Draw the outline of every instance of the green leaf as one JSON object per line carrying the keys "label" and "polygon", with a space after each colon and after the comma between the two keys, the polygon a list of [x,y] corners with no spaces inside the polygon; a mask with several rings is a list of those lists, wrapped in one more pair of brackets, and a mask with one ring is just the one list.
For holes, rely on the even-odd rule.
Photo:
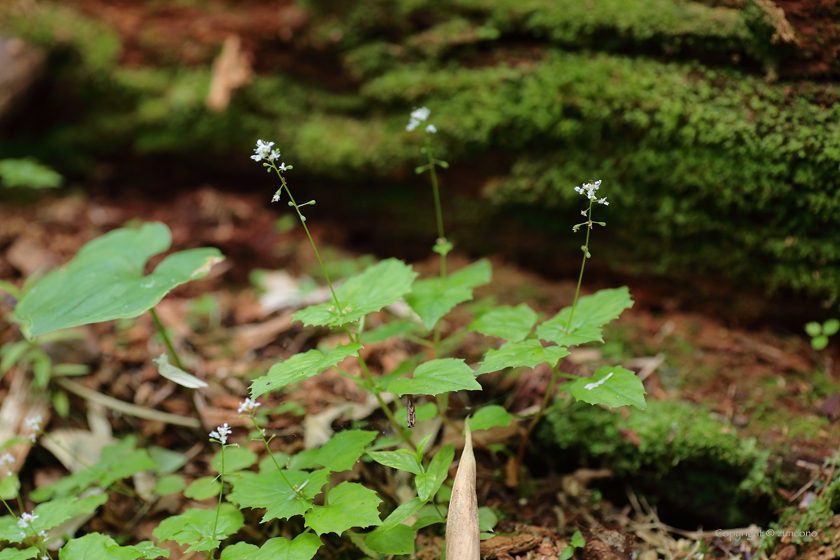
{"label": "green leaf", "polygon": [[382,524],[366,536],[365,543],[368,547],[377,552],[389,554],[409,554],[414,551],[414,543],[415,533],[413,529],[401,524],[406,519],[413,515],[423,507],[424,501],[416,497],[404,503],[394,510]]}
{"label": "green leaf", "polygon": [[417,521],[412,526],[412,530],[417,531],[431,525],[438,523],[446,523],[447,507],[440,505],[436,506],[429,504],[422,508],[417,515]]}
{"label": "green leaf", "polygon": [[154,537],[160,540],[172,540],[182,545],[189,543],[190,547],[185,552],[214,550],[219,547],[221,541],[238,531],[244,524],[244,520],[240,510],[231,504],[223,503],[218,510],[218,522],[216,509],[201,509],[193,508],[186,510],[183,514],[165,519],[152,533]]}
{"label": "green leaf", "polygon": [[5,187],[21,187],[34,189],[55,188],[60,186],[63,179],[61,175],[34,159],[29,157],[20,159],[6,159],[0,160],[0,179]]}
{"label": "green leaf", "polygon": [[381,452],[373,451],[366,452],[372,459],[378,463],[392,468],[409,472],[417,475],[423,473],[418,465],[416,457],[414,455],[392,451],[383,451]]}
{"label": "green leaf", "polygon": [[2,355],[2,360],[0,360],[0,375],[4,374],[9,369],[20,360],[23,355],[31,348],[31,344],[27,341],[18,341],[20,342],[4,344],[0,351],[0,355]]}
{"label": "green leaf", "polygon": [[243,542],[239,542],[223,549],[219,560],[256,560],[259,553],[259,548],[255,545]]}
{"label": "green leaf", "polygon": [[20,483],[18,476],[15,473],[10,475],[6,475],[0,482],[0,499],[7,500],[7,501],[12,500],[19,495]]}
{"label": "green leaf", "polygon": [[305,515],[306,526],[312,528],[319,536],[325,533],[335,533],[340,534],[351,527],[365,527],[381,524],[377,507],[381,501],[374,491],[356,483],[344,482],[329,491],[329,503],[322,506],[316,506]]}
{"label": "green leaf", "polygon": [[365,539],[365,545],[373,551],[385,554],[402,555],[413,554],[415,551],[415,544],[416,534],[415,530],[408,526],[400,524],[386,530],[380,531],[378,529],[368,535]]}
{"label": "green leaf", "polygon": [[495,526],[498,522],[498,518],[494,512],[488,507],[481,507],[478,509],[479,519],[479,524],[481,532],[492,532]]}
{"label": "green leaf", "polygon": [[450,444],[438,450],[428,467],[426,473],[416,476],[415,481],[417,488],[419,498],[424,501],[429,500],[437,491],[446,479],[448,475],[448,470],[454,458],[454,445]]}
{"label": "green leaf", "polygon": [[70,263],[52,271],[27,292],[17,305],[15,313],[25,335],[29,338],[55,330],[116,319],[136,317],[155,306],[169,291],[179,285],[205,276],[211,266],[224,258],[218,250],[213,248],[194,249],[171,254],[162,261],[151,275],[143,276],[143,269],[149,258],[168,249],[171,242],[170,230],[163,223],[148,223],[137,230],[124,228],[112,231],[86,244]]}
{"label": "green leaf", "polygon": [[574,554],[575,549],[571,546],[566,546],[562,551],[559,557],[559,560],[567,560],[571,559]]}
{"label": "green leaf", "polygon": [[311,560],[320,548],[322,543],[318,536],[311,533],[301,533],[291,541],[282,537],[273,538],[269,540],[260,548],[259,553],[256,557],[256,560],[275,560],[279,559],[288,560]]}
{"label": "green leaf", "polygon": [[174,382],[179,385],[189,388],[195,389],[199,388],[208,387],[207,383],[200,379],[175,366],[170,364],[167,354],[163,353],[157,358],[152,360],[156,365],[161,376]]}
{"label": "green leaf", "polygon": [[251,386],[251,398],[254,399],[270,391],[276,390],[292,383],[298,382],[314,376],[329,368],[333,367],[350,356],[358,356],[358,351],[363,347],[355,342],[342,346],[340,345],[325,355],[315,348],[303,354],[297,354],[285,361],[271,367],[267,375],[254,380]]}
{"label": "green leaf", "polygon": [[288,454],[276,450],[271,456],[268,456],[260,460],[258,467],[260,472],[268,471],[272,470],[277,471],[278,467],[282,468],[286,467],[290,457]]}
{"label": "green leaf", "polygon": [[531,331],[538,318],[536,313],[527,304],[523,303],[516,307],[502,306],[495,308],[475,319],[468,329],[485,335],[503,338],[511,342],[517,342],[524,339]]}
{"label": "green leaf", "polygon": [[0,291],[4,291],[10,295],[18,301],[22,296],[22,292],[18,287],[11,283],[6,281],[0,280]]}
{"label": "green leaf", "polygon": [[569,354],[566,348],[557,346],[543,347],[540,341],[535,339],[518,342],[508,342],[498,349],[488,351],[475,375],[497,371],[511,367],[527,367],[532,368],[541,363],[546,362],[553,368],[561,359]]}
{"label": "green leaf", "polygon": [[491,266],[488,260],[482,259],[450,275],[446,279],[432,278],[415,282],[412,292],[406,297],[406,301],[411,307],[422,319],[426,328],[431,329],[438,321],[442,317],[458,304],[473,299],[473,288],[488,283],[491,276]]}
{"label": "green leaf", "polygon": [[482,386],[476,381],[474,371],[460,359],[447,358],[428,361],[415,368],[413,379],[400,378],[393,381],[387,390],[400,396],[407,394],[417,394],[436,395],[441,393],[455,391],[464,389],[469,390],[480,390]]}
{"label": "green leaf", "polygon": [[580,378],[570,385],[570,390],[577,400],[593,404],[604,404],[611,408],[627,405],[633,405],[642,410],[646,408],[646,403],[644,397],[646,393],[640,379],[631,371],[619,366],[603,366],[597,370],[593,376],[588,378]]}
{"label": "green leaf", "polygon": [[187,462],[183,454],[156,446],[152,446],[147,449],[151,458],[156,464],[155,468],[158,475],[164,475],[171,474],[179,470]]}
{"label": "green leaf", "polygon": [[[245,469],[256,463],[258,458],[255,453],[244,447],[239,446],[237,447],[232,446],[224,448],[224,459],[225,473],[231,473]],[[221,473],[222,459],[222,451],[220,450],[214,456],[211,463],[211,467],[214,472]]]}
{"label": "green leaf", "polygon": [[805,331],[812,337],[816,337],[822,334],[822,326],[817,321],[813,321],[805,324]]}
{"label": "green leaf", "polygon": [[156,484],[154,491],[155,494],[163,496],[174,494],[182,491],[186,488],[186,483],[183,477],[178,475],[168,475],[159,479]]}
{"label": "green leaf", "polygon": [[[81,499],[74,497],[62,498],[38,505],[32,512],[34,518],[30,523],[26,535],[30,536],[35,533],[51,529],[78,515],[92,513],[108,499],[107,493],[96,494]],[[23,541],[22,531],[12,516],[0,517],[0,541],[8,541],[12,543],[18,543]]]}
{"label": "green leaf", "polygon": [[823,333],[827,336],[831,336],[837,333],[840,329],[840,320],[836,319],[829,319],[823,324],[822,329]]}
{"label": "green leaf", "polygon": [[184,496],[188,498],[200,501],[214,496],[218,496],[220,492],[221,486],[220,482],[214,477],[207,476],[194,480],[184,491]]}
{"label": "green leaf", "polygon": [[151,542],[145,541],[137,545],[124,547],[119,545],[111,537],[97,533],[91,533],[79,538],[70,540],[61,550],[59,554],[59,560],[136,560],[140,558],[153,559],[162,556],[169,557],[169,550],[157,548]]}
{"label": "green leaf", "polygon": [[30,547],[24,550],[6,549],[0,551],[0,560],[27,560],[36,557],[39,551],[34,547]]}
{"label": "green leaf", "polygon": [[321,446],[315,460],[317,464],[332,472],[339,472],[352,469],[356,462],[364,452],[365,447],[376,438],[378,432],[355,430],[347,430],[334,435],[328,442]]}
{"label": "green leaf", "polygon": [[585,545],[585,540],[582,535],[581,531],[576,531],[573,535],[570,543],[572,547],[579,548],[583,548]]}
{"label": "green leaf", "polygon": [[541,339],[554,342],[560,346],[571,346],[593,341],[603,342],[601,330],[604,325],[618,317],[624,309],[632,307],[633,302],[630,296],[627,286],[619,288],[601,290],[592,295],[580,298],[572,318],[573,323],[571,332],[565,332],[571,313],[572,307],[563,308],[557,315],[540,325],[537,329],[537,334]]}
{"label": "green leaf", "polygon": [[812,338],[811,343],[813,349],[818,351],[823,349],[827,347],[829,340],[827,336],[823,335],[820,335]]}
{"label": "green leaf", "polygon": [[361,343],[371,343],[384,341],[392,337],[412,333],[418,329],[418,324],[412,320],[397,320],[382,325],[372,330],[364,332],[361,336]]}
{"label": "green leaf", "polygon": [[500,426],[505,427],[510,426],[513,416],[503,407],[499,405],[489,405],[481,408],[471,417],[467,420],[472,431],[481,430]]}
{"label": "green leaf", "polygon": [[336,291],[337,298],[342,307],[342,314],[335,307],[335,301],[308,307],[295,313],[292,318],[302,321],[305,325],[322,326],[338,326],[358,320],[369,313],[378,311],[388,305],[396,302],[411,290],[411,286],[417,275],[408,265],[396,259],[387,259],[369,267],[365,271],[346,280]]}
{"label": "green leaf", "polygon": [[[302,515],[312,507],[312,501],[329,479],[329,470],[319,470],[311,473],[303,471],[286,470],[282,472],[269,470],[258,474],[244,472],[232,481],[234,489],[228,498],[242,507],[267,509],[262,519],[263,523],[275,518],[286,519],[296,515]],[[293,486],[301,489],[304,498],[300,499]]]}

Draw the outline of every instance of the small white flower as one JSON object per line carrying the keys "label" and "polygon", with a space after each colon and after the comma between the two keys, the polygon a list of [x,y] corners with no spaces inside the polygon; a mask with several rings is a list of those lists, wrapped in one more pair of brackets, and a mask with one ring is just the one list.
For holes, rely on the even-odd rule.
{"label": "small white flower", "polygon": [[280,201],[280,195],[275,193],[272,198],[272,202],[276,202]]}
{"label": "small white flower", "polygon": [[238,411],[240,414],[244,411],[249,413],[254,410],[262,404],[248,398],[239,405]]}
{"label": "small white flower", "polygon": [[436,133],[437,131],[436,127],[434,125],[430,124],[425,129],[427,133]]}
{"label": "small white flower", "polygon": [[416,119],[420,121],[426,121],[430,115],[430,111],[427,107],[423,107],[419,109],[415,109],[411,112],[410,116],[412,119]]}
{"label": "small white flower", "polygon": [[9,453],[8,452],[0,456],[0,464],[6,464],[10,465],[16,462],[15,458]]}
{"label": "small white flower", "polygon": [[284,162],[278,166],[278,169],[281,171],[285,171],[291,167],[287,168]]}
{"label": "small white flower", "polygon": [[42,415],[37,415],[37,416],[25,419],[25,424],[33,430],[36,431],[40,430],[40,424],[42,421]]}
{"label": "small white flower", "polygon": [[420,121],[414,118],[411,118],[409,123],[406,127],[406,131],[412,131],[416,129],[420,124]]}
{"label": "small white flower", "polygon": [[227,423],[225,423],[214,431],[210,432],[209,436],[211,441],[217,442],[222,444],[222,446],[226,444],[228,435],[232,432]]}
{"label": "small white flower", "polygon": [[35,515],[24,512],[18,520],[17,524],[20,529],[26,529],[31,523],[33,521],[39,517],[38,515]]}
{"label": "small white flower", "polygon": [[[250,157],[255,161],[260,161],[264,158],[269,158],[272,153],[271,149],[275,142],[265,142],[260,139],[257,142],[257,146],[254,151],[256,154]],[[279,151],[278,156],[279,158]]]}
{"label": "small white flower", "polygon": [[31,433],[28,437],[33,444],[36,443],[37,439],[37,436],[34,432],[32,435]]}
{"label": "small white flower", "polygon": [[279,150],[273,150],[267,158],[271,161],[275,161],[275,160],[280,158],[281,154],[280,154]]}
{"label": "small white flower", "polygon": [[606,197],[602,198],[598,201],[601,204],[605,205],[609,205],[609,203],[607,201]]}

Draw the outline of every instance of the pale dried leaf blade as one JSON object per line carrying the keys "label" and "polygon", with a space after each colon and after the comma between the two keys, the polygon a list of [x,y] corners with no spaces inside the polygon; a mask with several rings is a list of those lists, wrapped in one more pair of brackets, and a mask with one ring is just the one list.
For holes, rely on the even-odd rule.
{"label": "pale dried leaf blade", "polygon": [[242,42],[238,36],[233,35],[226,38],[221,53],[213,64],[210,90],[206,99],[206,103],[209,108],[217,112],[223,112],[230,103],[233,91],[250,83],[253,73],[249,54],[242,49]]}
{"label": "pale dried leaf blade", "polygon": [[454,480],[449,510],[447,517],[446,540],[446,559],[451,560],[480,560],[480,538],[479,519],[476,490],[476,466],[472,443],[472,436],[468,423],[465,423],[466,433],[466,442]]}

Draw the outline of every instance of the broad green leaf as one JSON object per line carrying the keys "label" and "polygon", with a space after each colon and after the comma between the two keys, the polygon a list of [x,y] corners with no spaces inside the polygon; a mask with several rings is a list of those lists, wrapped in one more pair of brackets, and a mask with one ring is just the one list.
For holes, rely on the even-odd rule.
{"label": "broad green leaf", "polygon": [[194,249],[171,254],[162,261],[151,275],[143,276],[143,269],[149,258],[168,249],[171,243],[171,233],[163,223],[148,223],[137,229],[117,229],[87,243],[70,263],[50,272],[24,295],[15,309],[15,314],[25,335],[29,338],[55,330],[116,319],[136,317],[155,306],[169,291],[181,284],[203,277],[215,263],[221,262],[224,258],[218,250],[213,248]]}
{"label": "broad green leaf", "polygon": [[424,363],[416,368],[412,379],[402,378],[394,380],[389,386],[389,391],[401,396],[407,394],[417,394],[436,395],[441,393],[455,391],[464,389],[469,390],[480,390],[482,386],[476,381],[474,371],[460,359],[447,358],[433,360]]}
{"label": "broad green leaf", "polygon": [[837,333],[840,329],[840,320],[836,319],[829,319],[823,324],[822,329],[823,334],[827,336],[831,336]]}
{"label": "broad green leaf", "polygon": [[471,417],[467,420],[472,431],[481,430],[500,426],[505,427],[510,426],[513,416],[503,407],[499,405],[489,405],[481,408]]}
{"label": "broad green leaf", "polygon": [[[92,513],[107,500],[107,493],[103,493],[82,498],[68,497],[58,499],[38,505],[32,512],[33,518],[29,524],[25,536],[31,536],[41,531],[48,530],[58,526],[77,515]],[[23,532],[12,516],[0,517],[0,542],[7,541],[14,543],[23,542],[24,538]]]}
{"label": "broad green leaf", "polygon": [[396,259],[387,259],[369,267],[365,271],[346,280],[335,292],[342,309],[336,309],[334,301],[309,307],[295,313],[292,318],[302,321],[305,325],[322,326],[340,326],[347,323],[357,321],[368,313],[375,312],[403,298],[411,289],[412,284],[417,275],[408,265]]}
{"label": "broad green leaf", "polygon": [[369,343],[380,342],[396,336],[412,333],[419,328],[418,324],[413,320],[406,319],[393,321],[382,325],[372,330],[364,332],[361,337],[361,343]]}
{"label": "broad green leaf", "polygon": [[0,560],[28,560],[37,556],[39,552],[37,548],[31,547],[23,550],[7,549],[0,551]]}
{"label": "broad green leaf", "polygon": [[286,468],[290,458],[288,454],[279,451],[275,451],[271,456],[267,456],[259,461],[259,472],[271,471],[272,470],[276,471],[279,469]]}
{"label": "broad green leaf", "polygon": [[402,504],[391,513],[381,525],[370,534],[390,529],[400,524],[421,509],[425,505],[424,501],[417,497],[415,497]]}
{"label": "broad green leaf", "polygon": [[0,291],[4,291],[10,295],[14,298],[18,300],[22,297],[22,293],[20,289],[16,286],[9,282],[0,280]]}
{"label": "broad green leaf", "polygon": [[620,366],[603,366],[597,370],[592,377],[579,379],[570,385],[570,390],[573,396],[578,400],[592,404],[603,404],[611,408],[627,405],[633,405],[642,410],[646,408],[646,403],[644,397],[646,393],[642,383],[635,373]]}
{"label": "broad green leaf", "polygon": [[817,321],[813,321],[806,324],[805,327],[806,332],[812,337],[816,337],[822,334],[822,326]]}
{"label": "broad green leaf", "polygon": [[20,342],[5,344],[0,350],[0,355],[2,356],[2,360],[0,360],[0,375],[4,374],[12,366],[18,362],[21,358],[31,347],[31,343],[26,341],[18,341]]}
{"label": "broad green leaf", "polygon": [[[321,470],[310,472],[287,470],[282,472],[269,470],[258,474],[244,472],[232,481],[234,489],[228,498],[242,507],[267,509],[261,522],[265,523],[273,518],[286,519],[296,515],[302,515],[312,507],[312,500],[319,493],[329,477],[329,471]],[[303,495],[302,500],[292,487],[298,487]]]}
{"label": "broad green leaf", "polygon": [[223,549],[219,560],[256,560],[259,553],[259,548],[255,545],[243,542],[240,542],[230,546],[227,546]]}
{"label": "broad green leaf", "polygon": [[315,460],[318,465],[325,467],[327,471],[338,472],[352,469],[356,462],[364,452],[364,448],[376,438],[378,432],[355,430],[348,430],[336,434],[326,443],[320,447]]}
{"label": "broad green leaf", "polygon": [[437,506],[430,504],[422,508],[417,515],[417,520],[412,526],[412,530],[417,531],[431,525],[438,523],[445,523],[448,511],[448,507],[438,504]]}
{"label": "broad green leaf", "polygon": [[498,522],[498,518],[494,512],[488,507],[481,507],[478,509],[480,530],[483,532],[492,532],[495,526]]}
{"label": "broad green leaf", "polygon": [[63,180],[62,176],[50,168],[42,164],[33,157],[16,159],[6,159],[0,160],[0,183],[6,187],[21,187],[34,189],[55,188],[60,186]]}
{"label": "broad green leaf", "polygon": [[415,553],[415,544],[416,534],[415,530],[408,526],[400,524],[383,531],[376,530],[368,535],[365,539],[365,545],[373,551],[386,554],[397,555],[406,555]]}
{"label": "broad green leaf", "polygon": [[559,560],[570,560],[574,554],[575,548],[571,546],[566,546],[562,551],[559,557]]}
{"label": "broad green leaf", "polygon": [[159,357],[152,360],[156,365],[161,376],[185,387],[195,389],[209,386],[206,382],[169,363],[169,359],[167,354],[163,353]]}
{"label": "broad green leaf", "polygon": [[581,532],[582,531],[576,531],[573,535],[570,543],[572,547],[581,548],[585,547],[585,540]]}
{"label": "broad green leaf", "polygon": [[156,484],[154,491],[154,493],[160,496],[164,496],[181,492],[185,489],[186,483],[183,477],[179,475],[168,475],[159,479]]}
{"label": "broad green leaf", "polygon": [[409,472],[415,474],[420,474],[423,472],[418,465],[416,457],[411,454],[400,453],[395,451],[368,451],[367,453],[375,462],[392,468]]}
{"label": "broad green leaf", "polygon": [[171,474],[179,470],[187,462],[183,454],[156,446],[152,446],[147,449],[150,456],[156,464],[155,469],[158,475],[164,475]]}
{"label": "broad green leaf", "polygon": [[220,482],[214,477],[207,476],[194,480],[184,491],[184,496],[188,498],[200,501],[211,497],[219,495],[221,488]]}
{"label": "broad green leaf", "polygon": [[146,541],[133,546],[121,546],[109,536],[96,533],[90,533],[79,538],[70,540],[59,552],[59,560],[124,560],[153,559],[161,556],[169,557],[169,550],[157,548],[150,542]]}
{"label": "broad green leaf", "polygon": [[191,543],[186,552],[214,550],[219,547],[221,541],[238,531],[244,524],[244,520],[240,510],[231,504],[223,503],[218,510],[218,521],[216,509],[202,509],[192,508],[187,510],[181,515],[170,517],[162,521],[152,533],[154,537],[160,540],[172,540],[180,544]]}
{"label": "broad green leaf", "polygon": [[601,331],[602,327],[619,316],[623,310],[632,307],[633,303],[626,286],[621,288],[601,290],[592,295],[580,297],[572,318],[573,324],[570,332],[566,331],[571,313],[572,307],[565,308],[552,318],[538,326],[537,334],[541,339],[554,342],[560,346],[569,346],[582,344],[586,342],[598,341],[603,342]]}
{"label": "broad green leaf", "polygon": [[322,506],[316,506],[305,515],[306,526],[314,530],[319,536],[325,533],[335,533],[340,534],[353,527],[366,527],[380,524],[378,506],[381,500],[374,491],[356,483],[344,482],[329,491],[329,503]]}
{"label": "broad green leaf", "polygon": [[415,481],[420,499],[426,501],[435,494],[446,479],[448,475],[448,470],[454,458],[454,445],[450,444],[438,450],[428,467],[426,473],[416,476]]}
{"label": "broad green leaf", "polygon": [[519,342],[508,342],[498,349],[488,351],[475,375],[498,371],[510,367],[527,367],[532,368],[541,363],[546,362],[553,368],[561,359],[569,354],[568,349],[557,346],[543,347],[539,340],[532,339]]}
{"label": "broad green leaf", "polygon": [[426,328],[431,329],[438,321],[442,317],[458,304],[473,299],[473,288],[488,283],[490,279],[492,270],[489,261],[482,259],[449,275],[446,279],[432,278],[415,282],[411,293],[406,297],[406,301],[411,307],[422,319]]}
{"label": "broad green leaf", "polygon": [[511,342],[517,342],[524,339],[531,331],[538,318],[536,313],[527,304],[523,303],[516,307],[502,306],[495,308],[475,319],[468,329],[485,335],[503,338]]}
{"label": "broad green leaf", "polygon": [[270,391],[276,390],[288,385],[314,376],[331,367],[335,366],[349,356],[358,356],[358,351],[363,347],[355,342],[343,346],[339,346],[329,352],[325,355],[316,348],[302,354],[297,354],[285,361],[271,367],[267,375],[254,380],[251,386],[251,398],[254,399]]}
{"label": "broad green leaf", "polygon": [[[224,449],[224,467],[225,473],[231,473],[245,469],[255,464],[258,458],[255,453],[244,447],[235,447],[231,446]],[[219,474],[222,470],[222,449],[214,455],[211,464],[211,469]]]}
{"label": "broad green leaf", "polygon": [[301,533],[291,541],[282,537],[272,538],[262,545],[255,560],[311,560],[320,548],[322,543],[319,537],[311,533]]}

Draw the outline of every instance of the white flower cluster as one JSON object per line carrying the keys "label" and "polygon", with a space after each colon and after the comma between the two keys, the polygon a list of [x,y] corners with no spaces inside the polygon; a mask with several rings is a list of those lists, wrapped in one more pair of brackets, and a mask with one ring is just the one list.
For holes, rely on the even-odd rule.
{"label": "white flower cluster", "polygon": [[[577,193],[587,196],[588,199],[593,200],[597,199],[595,193],[598,189],[602,181],[600,180],[593,183],[586,183],[579,187],[574,188]],[[598,199],[597,202],[604,205],[609,205],[605,196],[604,198]]]}
{"label": "white flower cluster", "polygon": [[246,398],[244,402],[240,403],[240,405],[238,409],[238,413],[242,413],[245,412],[249,413],[254,410],[262,404],[248,398]]}
{"label": "white flower cluster", "polygon": [[280,158],[280,154],[279,150],[271,150],[275,142],[263,142],[261,139],[257,141],[257,146],[254,151],[255,155],[250,156],[253,160],[258,162],[264,159],[271,161],[273,161]]}
{"label": "white flower cluster", "polygon": [[31,418],[26,419],[25,424],[34,432],[28,436],[32,443],[36,443],[37,435],[41,430],[42,415],[38,415]]}
{"label": "white flower cluster", "polygon": [[23,512],[17,522],[18,527],[24,530],[28,528],[32,521],[33,521],[39,517],[38,515],[35,515]]}
{"label": "white flower cluster", "polygon": [[[5,466],[3,465],[10,466],[17,461],[15,459],[11,454],[7,452],[0,456],[0,466]],[[10,477],[13,473],[11,469],[8,469],[7,473]]]}
{"label": "white flower cluster", "polygon": [[[422,108],[413,110],[410,115],[410,121],[406,128],[407,131],[413,131],[423,122],[427,120],[430,114],[430,110],[423,106]],[[425,129],[426,132],[431,133],[437,132],[436,126],[428,124]]]}
{"label": "white flower cluster", "polygon": [[211,441],[226,445],[228,435],[232,432],[231,428],[225,423],[209,434]]}

